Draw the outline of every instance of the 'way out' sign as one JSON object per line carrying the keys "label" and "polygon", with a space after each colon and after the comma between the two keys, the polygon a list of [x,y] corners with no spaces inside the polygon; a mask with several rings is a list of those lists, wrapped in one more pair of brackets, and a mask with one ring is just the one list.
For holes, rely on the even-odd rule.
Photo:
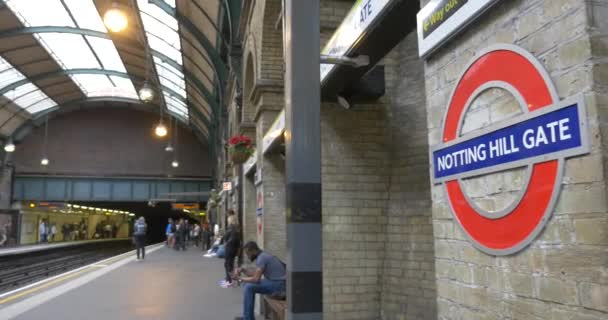
{"label": "'way out' sign", "polygon": [[444,43],[474,20],[486,10],[499,1],[497,0],[431,0],[417,15],[417,24],[419,51],[419,57],[425,57]]}
{"label": "'way out' sign", "polygon": [[[493,255],[508,255],[523,249],[541,232],[551,216],[561,188],[565,158],[589,153],[588,131],[583,96],[579,95],[560,101],[549,75],[530,53],[514,45],[497,45],[489,48],[479,54],[465,69],[452,94],[444,120],[441,143],[431,148],[431,172],[433,183],[443,183],[452,212],[467,237],[477,249]],[[468,196],[462,186],[462,179],[486,175],[517,167],[525,168],[528,173],[524,186],[517,199],[501,211],[488,211],[481,208]],[[461,131],[467,111],[479,95],[491,88],[501,88],[510,93],[519,103],[521,110],[520,115],[492,126],[462,135]]]}

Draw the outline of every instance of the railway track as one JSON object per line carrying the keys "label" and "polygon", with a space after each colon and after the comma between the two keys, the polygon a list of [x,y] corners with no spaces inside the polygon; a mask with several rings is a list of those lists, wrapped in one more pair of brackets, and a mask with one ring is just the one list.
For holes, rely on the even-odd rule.
{"label": "railway track", "polygon": [[6,292],[36,281],[74,269],[116,255],[132,250],[132,245],[130,240],[119,241],[95,243],[84,243],[77,246],[62,248],[52,248],[35,252],[21,253],[10,255],[0,256],[0,293]]}

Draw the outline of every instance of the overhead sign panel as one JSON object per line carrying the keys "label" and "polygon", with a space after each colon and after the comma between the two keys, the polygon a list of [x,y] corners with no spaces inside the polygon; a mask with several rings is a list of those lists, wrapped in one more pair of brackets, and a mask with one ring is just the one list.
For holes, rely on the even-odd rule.
{"label": "overhead sign panel", "polygon": [[[381,13],[386,9],[391,2],[396,2],[393,0],[358,0],[352,8],[332,37],[321,52],[321,54],[343,56],[355,45],[360,38],[368,29],[372,25],[382,16]],[[321,64],[320,77],[322,83],[327,76],[335,68],[335,64]]]}
{"label": "overhead sign panel", "polygon": [[173,203],[172,205],[172,209],[177,210],[185,210],[183,209],[190,210],[199,210],[200,208],[199,204],[197,203]]}
{"label": "overhead sign panel", "polygon": [[417,21],[419,52],[419,57],[425,57],[444,43],[473,21],[486,10],[495,4],[500,0],[432,0],[417,14]]}

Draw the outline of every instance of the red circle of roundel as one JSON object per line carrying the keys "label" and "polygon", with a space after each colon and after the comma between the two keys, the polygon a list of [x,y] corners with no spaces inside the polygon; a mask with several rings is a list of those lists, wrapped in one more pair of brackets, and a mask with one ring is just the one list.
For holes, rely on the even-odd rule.
{"label": "red circle of roundel", "polygon": [[[494,252],[508,252],[518,246],[531,237],[541,222],[550,204],[557,178],[559,168],[558,159],[546,162],[534,164],[527,190],[519,203],[510,213],[499,219],[490,219],[481,215],[468,203],[457,180],[446,181],[446,188],[453,211],[461,226],[471,239],[484,248]],[[477,88],[490,81],[503,81],[513,86],[521,94],[530,112],[554,103],[550,90],[539,70],[525,57],[518,53],[507,49],[501,49],[486,53],[474,62],[461,77],[450,102],[444,126],[443,139],[444,143],[456,139],[458,135],[459,122],[464,111],[468,100]]]}

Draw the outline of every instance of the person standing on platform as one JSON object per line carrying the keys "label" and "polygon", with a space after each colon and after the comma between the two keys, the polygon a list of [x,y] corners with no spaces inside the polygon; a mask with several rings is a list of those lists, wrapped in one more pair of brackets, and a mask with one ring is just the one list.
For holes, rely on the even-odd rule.
{"label": "person standing on platform", "polygon": [[46,243],[47,241],[48,231],[47,233],[48,228],[46,223],[44,219],[42,219],[39,225],[39,239],[40,243]]}
{"label": "person standing on platform", "polygon": [[[145,249],[146,239],[147,225],[145,222],[145,218],[142,216],[135,222],[134,227],[134,234],[133,232],[137,253],[137,260],[142,262],[145,258]],[[141,255],[141,260],[140,258]]]}
{"label": "person standing on platform", "polygon": [[54,239],[57,232],[57,229],[55,223],[53,223],[50,228],[50,241],[53,242],[56,240]]}
{"label": "person standing on platform", "polygon": [[195,248],[196,247],[198,247],[200,243],[200,238],[201,228],[199,224],[195,224],[193,227],[192,234],[192,238],[194,241]]}
{"label": "person standing on platform", "polygon": [[173,247],[174,243],[173,244],[174,240],[175,228],[174,222],[172,218],[169,218],[168,221],[165,231],[166,237],[166,245],[169,247]]}
{"label": "person standing on platform", "polygon": [[201,238],[202,240],[201,245],[202,251],[204,251],[210,249],[210,234],[209,225],[206,223],[202,225],[201,232]]}
{"label": "person standing on platform", "polygon": [[234,262],[239,250],[241,243],[241,238],[238,226],[238,221],[237,216],[233,214],[228,216],[228,228],[226,233],[224,237],[225,253],[225,261],[224,266],[226,275],[225,280],[220,283],[220,286],[227,288],[233,286],[232,277],[234,270]]}

